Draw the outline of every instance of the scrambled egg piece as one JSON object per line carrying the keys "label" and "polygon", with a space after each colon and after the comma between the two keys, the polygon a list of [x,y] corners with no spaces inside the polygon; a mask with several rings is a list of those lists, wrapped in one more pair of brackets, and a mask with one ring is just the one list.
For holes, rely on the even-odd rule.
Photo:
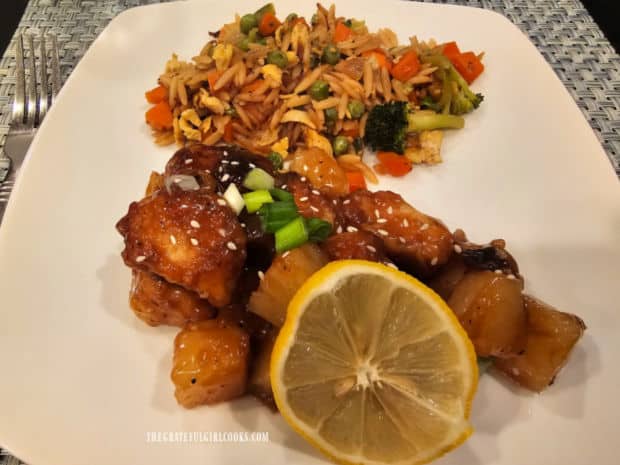
{"label": "scrambled egg piece", "polygon": [[405,149],[405,155],[409,160],[415,164],[425,163],[430,164],[437,164],[442,162],[440,151],[443,135],[442,130],[433,130],[429,131],[423,131],[419,134],[417,143],[412,146]]}
{"label": "scrambled egg piece", "polygon": [[196,111],[193,109],[187,109],[180,114],[179,121],[179,127],[183,134],[188,140],[192,140],[200,142],[202,139],[202,135],[199,129],[203,123]]}
{"label": "scrambled egg piece", "polygon": [[273,80],[278,86],[282,86],[282,70],[277,66],[273,64],[264,65],[261,69],[261,72],[264,78]]}
{"label": "scrambled egg piece", "polygon": [[203,88],[199,89],[199,93],[194,96],[194,105],[198,108],[208,109],[213,113],[220,115],[224,114],[226,108],[223,102],[219,99],[213,96],[211,96],[207,90]]}
{"label": "scrambled egg piece", "polygon": [[233,54],[234,48],[232,44],[227,43],[225,44],[221,43],[214,48],[212,56],[215,61],[217,70],[221,72],[222,71],[229,67]]}
{"label": "scrambled egg piece", "polygon": [[278,141],[271,146],[271,150],[281,155],[283,157],[281,158],[286,158],[288,155],[289,141],[288,137],[284,137]]}
{"label": "scrambled egg piece", "polygon": [[286,112],[281,119],[281,123],[291,122],[295,122],[304,124],[312,129],[316,129],[315,125],[310,118],[307,112],[293,109]]}
{"label": "scrambled egg piece", "polygon": [[321,149],[326,152],[329,156],[333,156],[333,152],[332,145],[327,138],[321,135],[316,131],[307,127],[305,130],[305,142],[308,147],[315,147]]}

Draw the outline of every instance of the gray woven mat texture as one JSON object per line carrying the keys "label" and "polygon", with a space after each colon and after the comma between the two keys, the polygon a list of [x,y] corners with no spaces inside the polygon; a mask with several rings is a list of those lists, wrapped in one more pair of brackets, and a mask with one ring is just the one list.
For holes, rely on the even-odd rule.
{"label": "gray woven mat texture", "polygon": [[[581,3],[577,0],[484,0],[460,1],[450,0],[444,3],[461,4],[493,10],[506,16],[526,33],[552,67],[573,97],[601,142],[616,172],[620,177],[620,58]],[[62,77],[66,78],[92,42],[113,17],[125,9],[144,4],[161,3],[156,0],[30,0],[16,33],[29,32],[55,33],[59,41]],[[8,133],[15,82],[15,46],[13,40],[0,61],[0,146]],[[0,465],[16,465],[22,464],[0,448]],[[10,189],[10,185],[0,186],[0,191]]]}

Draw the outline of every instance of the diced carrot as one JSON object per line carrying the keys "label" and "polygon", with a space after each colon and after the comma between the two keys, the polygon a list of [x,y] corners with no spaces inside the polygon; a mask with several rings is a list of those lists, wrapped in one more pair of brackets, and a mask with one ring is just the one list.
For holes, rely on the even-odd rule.
{"label": "diced carrot", "polygon": [[218,70],[214,70],[208,73],[207,74],[207,79],[209,86],[209,88],[213,91],[214,88],[217,82],[221,75],[221,72],[217,71]]}
{"label": "diced carrot", "polygon": [[171,109],[167,101],[161,101],[148,110],[145,115],[146,121],[153,129],[158,130],[168,129],[172,128],[173,117]]}
{"label": "diced carrot", "polygon": [[224,129],[224,132],[223,137],[224,141],[228,143],[232,143],[233,141],[233,133],[232,118],[226,125]]}
{"label": "diced carrot", "polygon": [[384,68],[391,72],[392,68],[392,62],[381,49],[373,49],[375,50],[370,50],[363,53],[362,52],[362,56],[366,58],[374,57],[380,67]]}
{"label": "diced carrot", "polygon": [[338,43],[346,40],[351,36],[352,32],[352,30],[348,27],[342,21],[338,21],[336,25],[334,36],[334,42]]}
{"label": "diced carrot", "polygon": [[447,57],[452,61],[454,57],[455,58],[461,55],[460,49],[456,43],[456,42],[452,41],[444,44],[442,50],[442,54]]}
{"label": "diced carrot", "polygon": [[396,79],[403,82],[415,76],[419,72],[420,68],[420,63],[417,54],[413,51],[405,53],[397,63],[395,63],[392,69],[392,76]]}
{"label": "diced carrot", "polygon": [[349,129],[344,129],[340,131],[340,135],[343,135],[349,137],[355,138],[359,136],[359,126],[358,128],[357,126]]}
{"label": "diced carrot", "polygon": [[379,151],[381,152],[377,152],[377,157],[381,164],[385,169],[387,173],[393,176],[398,177],[402,176],[406,174],[412,170],[412,163],[405,157],[394,152],[383,152]]}
{"label": "diced carrot", "polygon": [[146,100],[152,104],[156,104],[162,101],[167,99],[168,97],[167,89],[164,86],[160,85],[159,86],[150,90],[145,93]]}
{"label": "diced carrot", "polygon": [[378,174],[383,175],[389,174],[388,173],[385,167],[380,163],[373,165],[373,167],[374,171]]}
{"label": "diced carrot", "polygon": [[470,51],[462,53],[452,61],[454,66],[467,82],[470,85],[484,70],[484,66],[476,54]]}
{"label": "diced carrot", "polygon": [[276,30],[281,24],[274,14],[268,12],[263,15],[260,21],[259,27],[259,31],[262,36],[266,37],[274,34]]}
{"label": "diced carrot", "polygon": [[349,186],[349,192],[354,192],[354,191],[367,188],[364,176],[362,172],[356,171],[347,171],[346,174]]}
{"label": "diced carrot", "polygon": [[253,92],[257,89],[262,85],[263,85],[264,81],[263,79],[259,78],[241,88],[241,93],[249,93]]}

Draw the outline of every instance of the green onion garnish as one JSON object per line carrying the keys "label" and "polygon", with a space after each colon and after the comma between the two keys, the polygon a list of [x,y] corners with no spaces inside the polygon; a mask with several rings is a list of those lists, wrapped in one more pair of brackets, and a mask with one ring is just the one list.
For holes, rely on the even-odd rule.
{"label": "green onion garnish", "polygon": [[268,190],[257,190],[242,195],[248,213],[253,213],[257,211],[265,204],[274,202]]}
{"label": "green onion garnish", "polygon": [[281,155],[277,152],[270,152],[267,158],[271,161],[275,170],[278,170],[282,168],[283,164],[283,159]]}
{"label": "green onion garnish", "polygon": [[243,182],[243,186],[250,190],[254,191],[261,190],[268,190],[274,188],[274,178],[268,173],[260,168],[254,168],[247,174]]}
{"label": "green onion garnish", "polygon": [[274,189],[270,189],[270,194],[275,198],[281,201],[294,201],[294,196],[289,192],[279,188],[272,188]]}
{"label": "green onion garnish", "polygon": [[276,252],[281,253],[299,246],[308,241],[308,235],[303,217],[298,217],[275,232],[275,244]]}
{"label": "green onion garnish", "polygon": [[288,201],[281,201],[263,205],[260,209],[259,212],[262,222],[263,228],[267,233],[273,233],[299,216],[297,208],[294,202]]}
{"label": "green onion garnish", "polygon": [[308,237],[309,241],[314,242],[321,242],[325,240],[330,234],[332,230],[332,225],[328,222],[318,218],[309,218],[305,220],[308,233]]}

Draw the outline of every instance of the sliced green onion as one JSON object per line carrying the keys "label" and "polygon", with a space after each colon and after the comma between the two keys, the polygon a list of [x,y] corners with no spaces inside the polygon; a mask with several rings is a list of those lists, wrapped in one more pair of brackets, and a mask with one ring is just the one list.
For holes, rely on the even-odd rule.
{"label": "sliced green onion", "polygon": [[274,188],[274,178],[268,173],[260,168],[253,168],[246,176],[243,182],[243,186],[250,190],[254,191],[261,190],[268,190]]}
{"label": "sliced green onion", "polygon": [[280,188],[274,188],[270,190],[270,194],[275,198],[281,201],[285,201],[294,202],[294,196],[289,192]]}
{"label": "sliced green onion", "polygon": [[273,199],[270,194],[268,190],[256,190],[242,195],[246,208],[249,213],[253,213],[257,211],[265,204],[273,202]]}
{"label": "sliced green onion", "polygon": [[243,198],[235,184],[231,183],[226,190],[223,195],[230,208],[238,215],[244,209],[245,203]]}
{"label": "sliced green onion", "polygon": [[330,234],[332,230],[332,225],[328,222],[318,218],[307,218],[306,221],[306,226],[308,233],[308,240],[312,242],[321,242],[325,240]]}
{"label": "sliced green onion", "polygon": [[302,217],[298,217],[275,232],[275,244],[276,252],[279,253],[295,248],[307,242],[308,238],[308,234],[306,228],[304,219]]}
{"label": "sliced green onion", "polygon": [[268,233],[273,233],[287,224],[299,216],[297,208],[294,202],[288,201],[279,202],[264,204],[259,211],[264,231]]}
{"label": "sliced green onion", "polygon": [[268,156],[268,158],[272,163],[274,167],[275,170],[279,170],[282,168],[283,164],[283,159],[281,155],[277,152],[270,152]]}

